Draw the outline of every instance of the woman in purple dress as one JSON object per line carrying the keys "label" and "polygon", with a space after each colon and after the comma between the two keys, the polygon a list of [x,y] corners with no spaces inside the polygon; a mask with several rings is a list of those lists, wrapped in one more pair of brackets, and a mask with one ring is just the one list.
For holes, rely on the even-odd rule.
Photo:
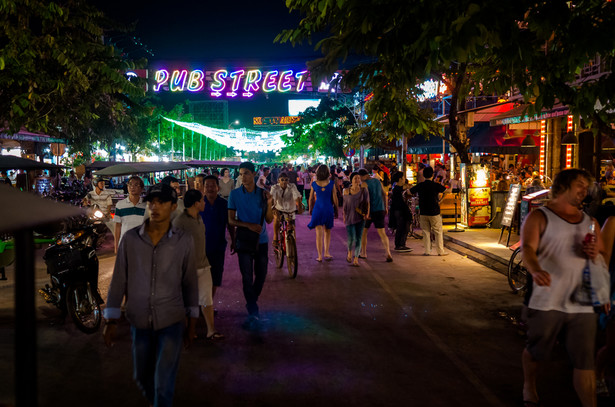
{"label": "woman in purple dress", "polygon": [[312,215],[311,220],[308,226],[311,229],[316,229],[316,245],[318,254],[317,261],[321,262],[323,258],[323,247],[324,249],[324,260],[332,260],[329,249],[330,248],[331,232],[334,222],[334,205],[338,206],[337,196],[334,192],[334,182],[330,180],[330,171],[326,165],[320,165],[316,172],[316,181],[313,182],[309,201],[310,214]]}

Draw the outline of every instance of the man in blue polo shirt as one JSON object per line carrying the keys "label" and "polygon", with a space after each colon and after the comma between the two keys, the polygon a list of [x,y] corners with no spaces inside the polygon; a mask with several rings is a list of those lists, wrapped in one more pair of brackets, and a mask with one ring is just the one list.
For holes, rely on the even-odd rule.
{"label": "man in blue polo shirt", "polygon": [[[228,220],[228,208],[227,201],[218,195],[219,191],[219,182],[217,176],[200,174],[196,177],[198,181],[197,184],[202,188],[202,192],[205,196],[205,207],[201,215],[205,225],[206,243],[206,255],[209,261],[211,268],[213,287],[213,296],[214,298],[217,288],[221,286],[227,244],[226,235],[226,230],[228,230],[232,241],[234,240],[234,228],[229,225]],[[235,250],[232,242],[231,246],[231,251]]]}
{"label": "man in blue polo shirt", "polygon": [[[272,204],[272,199],[269,192],[257,187],[254,180],[255,172],[254,164],[244,161],[239,167],[239,173],[242,179],[242,185],[238,188],[231,191],[228,202],[228,221],[231,226],[238,228],[245,228],[260,234],[256,251],[244,250],[239,250],[240,244],[236,243],[239,266],[242,276],[243,291],[249,316],[243,327],[250,329],[258,328],[259,319],[259,309],[257,303],[258,298],[261,292],[266,278],[268,261],[268,237],[266,231],[266,223],[271,223],[273,219]],[[238,238],[239,232],[236,232],[236,238]]]}

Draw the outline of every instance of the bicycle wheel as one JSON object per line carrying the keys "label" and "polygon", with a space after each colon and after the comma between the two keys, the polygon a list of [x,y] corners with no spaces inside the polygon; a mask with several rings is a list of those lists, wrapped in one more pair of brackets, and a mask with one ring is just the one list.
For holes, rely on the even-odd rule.
{"label": "bicycle wheel", "polygon": [[286,242],[287,269],[291,278],[295,279],[297,274],[298,268],[298,264],[296,242],[294,236],[289,234],[287,237]]}
{"label": "bicycle wheel", "polygon": [[508,281],[509,285],[514,293],[518,293],[520,291],[525,290],[527,285],[528,281],[527,269],[524,267],[520,248],[517,248],[513,253],[509,261],[508,270]]}
{"label": "bicycle wheel", "polygon": [[284,243],[284,239],[285,233],[281,230],[279,236],[280,240],[278,242],[278,247],[273,249],[275,250],[274,251],[276,263],[277,268],[281,268],[283,266],[284,260],[284,256],[285,256],[283,247]]}

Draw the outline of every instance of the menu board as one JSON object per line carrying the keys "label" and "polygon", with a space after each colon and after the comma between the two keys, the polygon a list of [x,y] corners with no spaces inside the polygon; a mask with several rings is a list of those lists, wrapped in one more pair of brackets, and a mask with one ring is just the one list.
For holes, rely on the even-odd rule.
{"label": "menu board", "polygon": [[470,188],[468,191],[468,199],[470,207],[489,205],[490,195],[490,188]]}
{"label": "menu board", "polygon": [[501,224],[503,226],[511,227],[513,219],[521,191],[521,184],[512,184],[510,187],[509,193],[507,197],[506,204],[503,213]]}

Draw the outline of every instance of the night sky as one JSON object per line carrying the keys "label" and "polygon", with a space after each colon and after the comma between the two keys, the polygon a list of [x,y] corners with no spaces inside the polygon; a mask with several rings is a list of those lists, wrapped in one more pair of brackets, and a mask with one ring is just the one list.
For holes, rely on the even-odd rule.
{"label": "night sky", "polygon": [[[96,7],[115,20],[124,23],[137,22],[135,36],[144,47],[127,44],[126,37],[119,42],[132,58],[146,57],[152,66],[160,66],[169,63],[214,70],[224,68],[258,67],[262,69],[304,69],[306,61],[318,58],[320,54],[309,43],[296,48],[288,44],[273,44],[274,37],[284,29],[296,27],[301,16],[290,14],[283,0],[241,1],[199,1],[178,0],[170,1],[90,0]],[[241,125],[251,125],[253,116],[278,116],[287,115],[287,95],[270,94],[268,98],[256,96],[249,100],[229,100],[229,121],[240,120]],[[183,94],[171,97],[163,96],[162,101],[168,108],[184,100],[211,100],[207,94],[193,95]],[[144,53],[145,48],[150,49],[154,56]],[[301,98],[292,94],[290,98]]]}

